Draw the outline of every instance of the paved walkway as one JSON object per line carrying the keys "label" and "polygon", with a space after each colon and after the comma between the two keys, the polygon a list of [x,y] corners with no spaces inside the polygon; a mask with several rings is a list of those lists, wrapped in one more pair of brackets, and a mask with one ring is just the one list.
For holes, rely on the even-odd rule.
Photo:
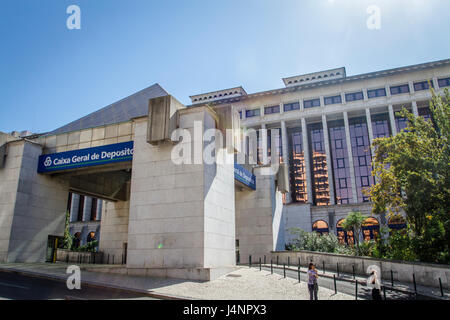
{"label": "paved walkway", "polygon": [[[225,300],[306,300],[310,297],[305,282],[299,283],[294,279],[284,277],[278,274],[272,274],[268,271],[261,271],[257,268],[237,267],[236,271],[209,282],[204,282],[174,279],[141,277],[89,271],[85,271],[81,265],[81,277],[82,285],[94,285],[150,294],[155,297],[166,298]],[[15,272],[63,281],[67,279],[66,269],[67,265],[62,263],[50,264],[41,263],[29,264],[12,263],[10,264],[0,264],[0,271],[7,272]],[[333,290],[319,288],[319,300],[354,300],[353,296],[341,293],[335,294]]]}
{"label": "paved walkway", "polygon": [[[393,287],[390,279],[382,279],[381,285],[387,289],[389,295],[394,299],[403,299],[408,296],[412,296],[415,291],[414,284],[401,282],[395,280],[395,274],[394,277],[394,285]],[[336,271],[325,270],[325,274],[323,270],[318,268],[320,278],[321,277],[326,277],[332,279],[334,275],[338,282],[348,282],[354,284],[356,280],[361,287],[366,286],[367,277],[363,277],[358,275],[352,276],[354,275],[340,272],[338,276]],[[426,298],[450,300],[450,293],[444,289],[444,295],[443,298],[439,287],[428,287],[417,285],[416,287],[419,298]],[[301,267],[301,281],[305,281],[307,269],[306,267]],[[296,266],[286,267],[286,270],[298,272],[298,267]],[[279,270],[283,270],[284,266],[274,264],[272,268]],[[270,270],[270,264],[262,265],[265,270]],[[259,264],[253,264],[252,267],[259,269]]]}

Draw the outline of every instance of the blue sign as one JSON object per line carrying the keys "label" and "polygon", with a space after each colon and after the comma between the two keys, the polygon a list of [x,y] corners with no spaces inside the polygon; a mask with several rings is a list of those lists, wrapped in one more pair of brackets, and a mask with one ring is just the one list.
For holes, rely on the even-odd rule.
{"label": "blue sign", "polygon": [[45,173],[57,171],[69,170],[84,167],[95,166],[126,161],[131,161],[133,157],[133,151],[134,141],[121,143],[84,149],[83,149],[51,154],[42,155],[39,157],[38,168],[38,173]]}
{"label": "blue sign", "polygon": [[235,180],[237,180],[253,190],[256,190],[256,177],[249,171],[240,165],[239,164],[235,164],[234,166],[234,170]]}

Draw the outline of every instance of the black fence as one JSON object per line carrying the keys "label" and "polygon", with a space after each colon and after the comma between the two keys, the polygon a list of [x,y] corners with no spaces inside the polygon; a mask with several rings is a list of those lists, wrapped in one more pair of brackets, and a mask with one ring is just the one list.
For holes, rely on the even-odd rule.
{"label": "black fence", "polygon": [[[348,285],[354,285],[354,296],[356,300],[361,297],[367,298],[368,292],[366,279],[362,280],[357,278],[356,268],[358,267],[353,263],[351,266],[352,273],[344,273],[340,270],[344,269],[342,263],[328,264],[324,261],[318,263],[311,261],[303,261],[299,258],[296,264],[296,271],[291,268],[291,261],[289,256],[283,263],[280,263],[280,259],[277,255],[276,260],[270,259],[270,267],[266,261],[266,256],[264,256],[264,266],[262,263],[262,259],[260,256],[257,265],[252,264],[252,256],[249,254],[249,268],[256,267],[260,270],[265,269],[270,269],[271,274],[274,274],[274,270],[282,270],[283,277],[287,278],[287,272],[290,272],[292,279],[294,270],[299,283],[302,282],[301,273],[307,273],[301,270],[302,265],[307,268],[310,262],[314,263],[319,274],[327,277],[333,280],[333,288],[336,295],[339,292],[349,294]],[[399,284],[396,278],[397,271],[393,270],[384,270],[380,276],[380,294],[384,300],[389,300],[388,295],[405,298],[410,299],[437,299],[446,296],[441,277],[437,279],[437,283],[439,290],[439,295],[428,294],[418,292],[415,273],[411,274],[412,287],[405,287],[405,284]],[[346,290],[340,292],[339,288],[345,283]],[[347,271],[351,268],[345,268]]]}

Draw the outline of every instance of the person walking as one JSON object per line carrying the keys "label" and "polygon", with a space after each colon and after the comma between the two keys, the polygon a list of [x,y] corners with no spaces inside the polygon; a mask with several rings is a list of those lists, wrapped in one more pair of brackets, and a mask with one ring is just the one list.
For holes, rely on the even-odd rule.
{"label": "person walking", "polygon": [[372,287],[372,300],[382,300],[380,291],[381,291],[380,281],[379,281],[377,273],[374,269],[371,274],[372,276],[372,283],[371,281]]}
{"label": "person walking", "polygon": [[309,265],[307,274],[308,276],[308,288],[310,296],[310,300],[318,300],[318,287],[317,280],[319,276],[318,275],[317,269],[315,267],[314,263],[311,262]]}

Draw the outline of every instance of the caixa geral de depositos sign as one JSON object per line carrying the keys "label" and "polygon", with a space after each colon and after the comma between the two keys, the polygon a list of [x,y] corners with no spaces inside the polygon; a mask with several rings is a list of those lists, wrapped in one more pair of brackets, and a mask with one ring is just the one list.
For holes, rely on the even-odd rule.
{"label": "caixa geral de depositos sign", "polygon": [[44,173],[74,169],[84,167],[95,166],[118,162],[131,161],[133,157],[133,149],[134,143],[132,141],[127,142],[90,148],[70,151],[58,153],[41,155],[39,158],[38,167],[38,173]]}

